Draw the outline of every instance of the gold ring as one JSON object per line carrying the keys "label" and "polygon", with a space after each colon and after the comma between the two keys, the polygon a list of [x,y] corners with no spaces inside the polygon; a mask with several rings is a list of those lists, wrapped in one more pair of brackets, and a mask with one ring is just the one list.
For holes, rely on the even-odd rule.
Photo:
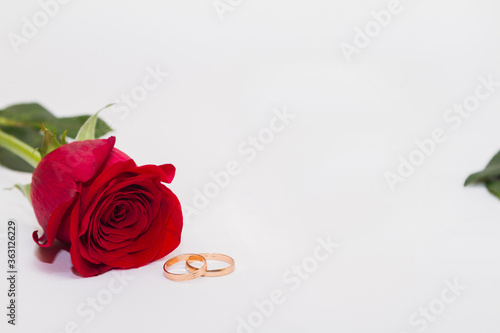
{"label": "gold ring", "polygon": [[[225,262],[230,264],[229,266],[224,268],[218,269],[207,270],[202,276],[207,277],[212,277],[223,276],[229,274],[234,271],[235,267],[235,263],[234,259],[229,256],[223,254],[213,253],[203,253],[199,254],[207,260],[215,260]],[[191,258],[186,261],[186,269],[190,272],[194,272],[199,269],[190,264]]]}
{"label": "gold ring", "polygon": [[[194,279],[199,277],[203,275],[207,270],[207,264],[206,260],[202,255],[196,254],[181,254],[166,261],[163,267],[165,276],[171,280],[176,281],[185,281]],[[200,268],[194,268],[186,274],[177,274],[168,272],[168,268],[173,265],[179,262],[184,261],[187,263],[188,260],[195,261],[199,261],[203,263],[203,266]]]}

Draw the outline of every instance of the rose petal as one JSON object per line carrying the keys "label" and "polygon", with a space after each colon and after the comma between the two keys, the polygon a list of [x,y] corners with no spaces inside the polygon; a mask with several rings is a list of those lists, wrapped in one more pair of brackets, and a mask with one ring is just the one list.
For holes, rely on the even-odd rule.
{"label": "rose petal", "polygon": [[[31,198],[36,217],[44,232],[44,236],[33,235],[36,242],[42,246],[51,246],[56,236],[62,218],[50,217],[56,210],[63,205],[69,206],[78,191],[78,183],[87,181],[93,177],[105,161],[113,148],[115,141],[114,136],[106,140],[93,140],[79,141],[63,145],[45,156],[40,162],[32,175]],[[58,209],[58,217],[62,216]]]}
{"label": "rose petal", "polygon": [[174,207],[171,206],[169,209],[170,215],[169,215],[165,224],[165,230],[161,233],[163,234],[162,247],[153,260],[156,260],[164,257],[171,252],[177,248],[180,243],[181,239],[181,235],[183,226],[183,222],[182,209],[179,201],[176,195],[169,189],[165,187],[165,192],[169,193],[174,202]]}
{"label": "rose petal", "polygon": [[165,165],[160,165],[159,168],[164,172],[166,181],[165,182],[170,184],[172,181],[174,177],[176,172],[176,168],[171,164],[163,164]]}

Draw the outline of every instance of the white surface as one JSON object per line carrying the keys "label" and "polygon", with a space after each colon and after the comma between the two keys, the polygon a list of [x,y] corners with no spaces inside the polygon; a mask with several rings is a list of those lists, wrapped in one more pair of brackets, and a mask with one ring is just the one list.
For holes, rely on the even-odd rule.
{"label": "white surface", "polygon": [[[0,13],[1,49],[0,107],[35,100],[60,116],[92,113],[141,84],[148,65],[166,71],[170,75],[124,118],[111,111],[102,115],[116,128],[117,146],[140,163],[173,163],[179,171],[171,187],[185,205],[192,205],[195,189],[202,189],[210,180],[210,172],[221,171],[230,160],[237,160],[243,169],[211,203],[188,221],[184,229],[182,245],[172,254],[213,251],[232,255],[238,264],[234,274],[221,278],[203,278],[185,283],[171,282],[162,275],[163,259],[128,273],[135,278],[91,319],[77,314],[78,307],[90,297],[104,296],[114,273],[86,279],[74,275],[68,252],[59,252],[51,264],[42,262],[31,234],[37,225],[29,205],[18,192],[0,191],[1,221],[13,216],[19,224],[19,269],[18,326],[11,328],[2,309],[1,332],[64,332],[67,323],[74,321],[81,332],[237,332],[239,317],[247,319],[257,310],[253,302],[268,299],[275,288],[282,291],[286,299],[254,332],[417,332],[424,324],[410,325],[410,317],[422,307],[437,306],[447,281],[457,280],[468,288],[429,323],[426,332],[499,332],[500,284],[500,202],[481,187],[462,188],[465,176],[482,168],[500,147],[500,88],[455,130],[442,119],[446,110],[475,92],[480,76],[500,79],[499,4],[490,0],[401,1],[403,10],[348,64],[338,46],[343,42],[352,43],[356,29],[373,20],[369,12],[387,8],[388,1],[243,1],[220,20],[211,0],[169,1],[71,1],[41,31],[15,54],[6,35],[10,32],[20,33],[23,16],[30,17],[40,9],[37,1],[2,0]],[[414,141],[430,137],[433,128],[442,128],[449,138],[392,193],[383,176],[398,169],[399,155],[406,157],[417,148]],[[238,151],[239,144],[268,125],[275,108],[286,108],[297,117],[250,163]],[[342,245],[293,291],[287,270],[314,255],[318,237],[328,237]],[[29,176],[1,169],[0,188],[29,180]],[[7,285],[4,277],[0,281],[1,302],[5,305]],[[5,240],[1,240],[0,263],[5,273]]]}

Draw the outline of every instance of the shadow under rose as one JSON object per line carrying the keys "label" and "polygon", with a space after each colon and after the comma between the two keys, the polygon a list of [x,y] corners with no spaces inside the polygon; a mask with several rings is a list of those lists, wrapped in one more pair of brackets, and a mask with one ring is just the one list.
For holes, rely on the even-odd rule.
{"label": "shadow under rose", "polygon": [[35,252],[36,257],[42,262],[44,263],[48,263],[52,264],[60,251],[65,251],[69,253],[70,247],[69,245],[61,242],[57,240],[55,240],[55,241],[51,247],[40,247],[38,246],[36,251]]}
{"label": "shadow under rose", "polygon": [[74,274],[75,276],[83,278],[85,277],[79,273],[75,268],[73,265],[71,268],[71,270]]}
{"label": "shadow under rose", "polygon": [[50,247],[44,248],[37,246],[35,250],[35,255],[38,260],[37,266],[40,270],[50,274],[59,274],[64,275],[71,278],[78,278],[82,277],[74,268],[71,261],[70,251],[70,247],[69,245],[57,240],[55,240],[54,244]]}

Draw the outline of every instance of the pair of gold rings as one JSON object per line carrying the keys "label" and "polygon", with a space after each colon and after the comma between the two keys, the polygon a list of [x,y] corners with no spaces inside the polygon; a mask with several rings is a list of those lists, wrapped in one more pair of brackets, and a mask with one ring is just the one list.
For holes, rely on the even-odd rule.
{"label": "pair of gold rings", "polygon": [[[229,274],[235,270],[235,263],[234,259],[224,254],[212,253],[203,253],[201,254],[182,254],[167,260],[163,266],[164,273],[167,278],[174,281],[185,281],[194,279],[200,277],[200,276],[211,277],[223,276]],[[186,261],[186,266],[187,274],[182,274],[172,273],[168,271],[168,268],[177,263],[182,261]],[[229,266],[222,268],[209,270],[207,264],[207,260],[215,260],[225,262],[229,264]],[[198,268],[191,264],[195,261],[201,262],[202,266]]]}

